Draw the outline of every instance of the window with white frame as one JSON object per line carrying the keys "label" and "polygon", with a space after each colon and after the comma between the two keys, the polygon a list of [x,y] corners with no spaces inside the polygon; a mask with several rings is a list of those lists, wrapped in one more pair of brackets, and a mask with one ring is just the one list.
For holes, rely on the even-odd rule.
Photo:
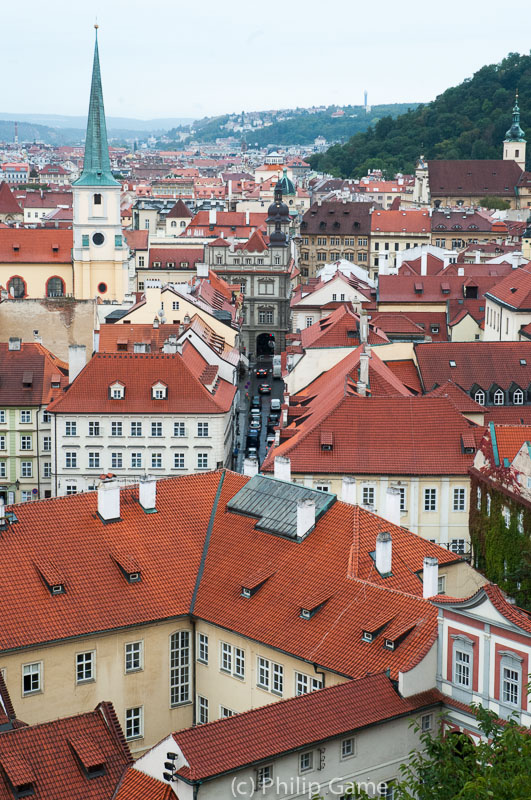
{"label": "window with white frame", "polygon": [[274,313],[272,309],[259,309],[259,324],[273,324],[274,320]]}
{"label": "window with white frame", "polygon": [[124,385],[117,383],[110,386],[110,394],[112,399],[123,399],[124,395]]}
{"label": "window with white frame", "polygon": [[131,437],[141,437],[142,435],[142,422],[136,421],[132,421],[130,424],[130,433]]}
{"label": "window with white frame", "polygon": [[48,452],[52,451],[51,450],[51,436],[44,436],[43,439],[43,451]]}
{"label": "window with white frame", "polygon": [[0,435],[0,450],[5,450],[6,448],[6,436],[4,435]]}
{"label": "window with white frame", "polygon": [[438,578],[437,594],[442,595],[446,594],[446,576],[442,575],[444,576],[439,575]]}
{"label": "window with white frame", "polygon": [[185,456],[184,452],[175,452],[174,455],[174,468],[177,469],[184,469],[185,467]]}
{"label": "window with white frame", "polygon": [[23,424],[27,424],[31,423],[32,419],[32,414],[31,410],[21,410],[20,413],[20,422]]}
{"label": "window with white frame", "polygon": [[208,723],[209,719],[209,712],[208,699],[202,696],[198,695],[197,698],[197,716],[198,724],[204,724]]}
{"label": "window with white frame", "polygon": [[197,468],[200,469],[208,469],[208,453],[204,452],[200,452],[198,453],[197,454]]}
{"label": "window with white frame", "polygon": [[139,671],[143,669],[143,641],[136,641],[125,644],[125,672],[127,673]]}
{"label": "window with white frame", "polygon": [[77,451],[65,451],[65,468],[77,468]]}
{"label": "window with white frame", "polygon": [[236,712],[226,707],[222,706],[220,706],[220,718],[228,718],[233,716],[237,713]]}
{"label": "window with white frame", "polygon": [[88,467],[91,469],[100,468],[100,454],[98,451],[88,452]]}
{"label": "window with white frame", "polygon": [[0,478],[5,478],[7,475],[7,468],[6,461],[2,460],[0,462]]}
{"label": "window with white frame", "polygon": [[6,413],[5,409],[1,409],[0,412],[0,424],[5,424],[6,422]]}
{"label": "window with white frame", "polygon": [[76,683],[80,683],[95,680],[95,651],[88,651],[86,652],[78,653],[76,656]]}
{"label": "window with white frame", "polygon": [[115,421],[111,422],[111,436],[116,437],[116,436],[120,436],[120,438],[123,434],[123,425],[121,421]]}
{"label": "window with white frame", "polygon": [[77,485],[68,483],[66,485],[66,495],[69,496],[76,494],[77,494]]}
{"label": "window with white frame", "polygon": [[490,516],[491,504],[491,498],[489,493],[487,493],[486,498],[486,512],[488,516]]}
{"label": "window with white frame", "polygon": [[21,435],[20,440],[20,449],[25,451],[32,450],[32,436],[30,435]]}
{"label": "window with white frame", "polygon": [[22,491],[21,492],[21,501],[24,502],[28,502],[32,500],[32,490],[24,490]]}
{"label": "window with white frame", "polygon": [[515,707],[520,707],[521,701],[522,668],[522,658],[511,651],[501,651],[500,670],[501,683],[500,690],[500,700],[507,705]]}
{"label": "window with white frame", "polygon": [[99,421],[89,421],[88,426],[88,436],[100,436],[100,425]]}
{"label": "window with white frame", "polygon": [[460,637],[455,640],[453,651],[453,682],[460,687],[468,689],[472,689],[472,661],[473,657],[472,644],[466,637]]}
{"label": "window with white frame", "polygon": [[51,421],[51,414],[47,411],[43,411],[43,413],[42,420],[44,424],[52,422]]}
{"label": "window with white frame", "polygon": [[322,688],[322,679],[312,677],[300,672],[295,672],[295,694],[298,696],[315,691]]}
{"label": "window with white frame", "polygon": [[485,392],[481,390],[477,390],[474,394],[474,398],[473,396],[474,401],[480,405],[485,405]]}
{"label": "window with white frame", "polygon": [[281,695],[283,694],[283,689],[284,673],[283,666],[272,661],[271,666],[271,671],[272,677],[271,686],[271,690],[274,694]]}
{"label": "window with white frame", "polygon": [[362,487],[362,505],[367,506],[375,506],[375,487],[366,485]]}
{"label": "window with white frame", "polygon": [[21,477],[25,478],[29,478],[33,476],[33,466],[31,461],[21,461]]}
{"label": "window with white frame", "polygon": [[462,487],[457,487],[453,489],[453,504],[452,508],[454,512],[464,512],[465,508],[466,490]]}
{"label": "window with white frame", "polygon": [[167,395],[167,389],[166,385],[161,383],[156,383],[152,388],[152,395],[153,399],[165,399]]}
{"label": "window with white frame", "polygon": [[504,403],[504,393],[501,389],[497,389],[494,393],[493,400],[494,404],[497,405],[503,405]]}
{"label": "window with white frame", "polygon": [[77,434],[77,425],[76,421],[66,421],[65,424],[65,436],[76,436]]}
{"label": "window with white frame", "polygon": [[271,786],[273,782],[273,765],[267,765],[258,768],[257,773],[256,784],[258,789],[266,788]]}
{"label": "window with white frame", "polygon": [[257,664],[257,686],[266,690],[270,691],[270,661],[262,657],[258,657]]}
{"label": "window with white frame", "polygon": [[349,758],[355,755],[355,739],[352,737],[341,740],[341,749],[340,756],[342,760]]}
{"label": "window with white frame", "polygon": [[51,478],[52,474],[51,469],[51,462],[43,462],[43,478]]}
{"label": "window with white frame", "polygon": [[22,695],[27,695],[42,691],[42,662],[37,662],[23,665],[22,672]]}
{"label": "window with white frame", "polygon": [[198,633],[197,642],[197,661],[204,664],[208,664],[209,647],[208,636],[203,633]]}
{"label": "window with white frame", "polygon": [[227,643],[221,642],[221,655],[220,668],[222,671],[232,673],[232,646]]}
{"label": "window with white frame", "polygon": [[154,422],[151,422],[151,436],[154,437],[162,437],[162,422],[158,421]]}
{"label": "window with white frame", "polygon": [[524,400],[524,396],[522,390],[518,389],[516,389],[513,393],[513,404],[518,405],[519,405],[523,404]]}
{"label": "window with white frame", "polygon": [[437,488],[424,488],[424,511],[429,512],[433,512],[437,510]]}
{"label": "window with white frame", "polygon": [[174,431],[173,435],[180,438],[186,436],[185,423],[183,422],[174,422]]}
{"label": "window with white frame", "polygon": [[432,714],[426,714],[421,716],[421,723],[420,727],[422,732],[424,732],[428,731],[432,729]]}
{"label": "window with white frame", "polygon": [[302,773],[310,771],[313,769],[313,751],[307,751],[299,755],[299,772]]}
{"label": "window with white frame", "polygon": [[462,555],[465,554],[465,548],[466,544],[465,539],[459,538],[457,539],[452,539],[450,543],[450,547],[449,548],[451,552]]}
{"label": "window with white frame", "polygon": [[122,452],[118,451],[112,451],[111,454],[111,468],[115,469],[119,469],[123,467],[123,456]]}
{"label": "window with white frame", "polygon": [[314,322],[314,320],[313,316],[306,316],[305,321],[305,327],[307,328],[312,326]]}
{"label": "window with white frame", "polygon": [[200,437],[208,437],[209,435],[209,423],[207,422],[198,422],[197,425],[197,436]]}
{"label": "window with white frame", "polygon": [[172,707],[190,701],[190,631],[178,631],[170,636],[170,701]]}
{"label": "window with white frame", "polygon": [[143,706],[126,709],[125,714],[125,736],[126,740],[131,740],[141,738],[143,737]]}
{"label": "window with white frame", "polygon": [[158,452],[152,452],[151,457],[151,467],[154,468],[162,468],[162,453]]}
{"label": "window with white frame", "polygon": [[135,468],[138,469],[142,468],[142,452],[131,452],[131,468]]}
{"label": "window with white frame", "polygon": [[503,506],[502,513],[506,527],[510,526],[511,517],[511,513],[509,507],[505,506]]}
{"label": "window with white frame", "polygon": [[329,492],[330,490],[330,484],[318,483],[315,487],[317,491]]}
{"label": "window with white frame", "polygon": [[220,660],[220,668],[222,671],[230,673],[234,677],[244,679],[245,677],[245,654],[244,650],[238,647],[223,642],[221,643]]}

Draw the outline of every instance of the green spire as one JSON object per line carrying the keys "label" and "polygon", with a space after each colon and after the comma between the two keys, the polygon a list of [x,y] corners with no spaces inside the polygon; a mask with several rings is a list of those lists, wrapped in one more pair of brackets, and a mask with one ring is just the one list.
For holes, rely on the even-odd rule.
{"label": "green spire", "polygon": [[518,91],[516,91],[515,103],[513,109],[511,128],[506,132],[505,141],[514,141],[525,142],[525,135],[520,126],[520,111],[518,103]]}
{"label": "green spire", "polygon": [[84,157],[83,170],[81,176],[73,185],[98,186],[112,186],[119,185],[112,175],[110,164],[101,80],[97,34],[98,25],[95,25],[96,34],[92,78]]}

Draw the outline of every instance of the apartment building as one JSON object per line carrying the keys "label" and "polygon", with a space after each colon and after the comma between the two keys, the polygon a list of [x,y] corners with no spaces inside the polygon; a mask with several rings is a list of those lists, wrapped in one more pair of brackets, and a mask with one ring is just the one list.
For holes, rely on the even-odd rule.
{"label": "apartment building", "polygon": [[318,201],[304,214],[300,227],[300,269],[303,277],[315,277],[317,270],[326,263],[345,259],[365,267],[369,267],[372,204],[360,202],[322,202]]}

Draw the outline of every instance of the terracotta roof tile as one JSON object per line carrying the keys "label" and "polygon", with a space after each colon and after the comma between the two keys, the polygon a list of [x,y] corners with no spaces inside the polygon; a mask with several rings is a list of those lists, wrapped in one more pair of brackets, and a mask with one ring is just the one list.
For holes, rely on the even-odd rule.
{"label": "terracotta roof tile", "polygon": [[192,219],[193,215],[182,199],[178,199],[174,206],[170,210],[167,215],[167,218],[188,218]]}
{"label": "terracotta roof tile", "polygon": [[430,233],[430,213],[426,210],[376,210],[375,208],[371,217],[371,229],[373,233],[389,232],[425,233]]}
{"label": "terracotta roof tile", "polygon": [[113,800],[179,800],[172,788],[170,784],[154,778],[140,771],[132,765],[127,771],[116,793],[113,797]]}
{"label": "terracotta roof tile", "polygon": [[510,462],[512,462],[524,443],[531,442],[531,424],[529,425],[510,426],[508,425],[495,425],[495,430],[496,440],[499,458],[501,463],[506,459]]}
{"label": "terracotta roof tile", "polygon": [[[72,259],[73,234],[72,230],[50,229],[10,228],[8,229],[0,229],[0,262],[12,264],[42,263],[51,264],[71,263]],[[52,247],[58,245],[57,250]]]}
{"label": "terracotta roof tile", "polygon": [[406,360],[385,361],[386,365],[401,382],[405,386],[415,394],[422,394],[422,388],[418,372],[415,363],[412,359],[404,359]]}
{"label": "terracotta roof tile", "polygon": [[432,197],[438,197],[450,195],[457,196],[478,196],[493,195],[514,197],[515,189],[522,175],[522,170],[515,161],[493,160],[429,160],[428,167],[430,193]]}
{"label": "terracotta roof tile", "polygon": [[525,267],[515,269],[487,292],[487,297],[497,300],[506,306],[519,311],[531,311],[531,268]]}
{"label": "terracotta roof tile", "polygon": [[[359,329],[360,317],[352,309],[352,304],[343,303],[329,315],[301,331],[300,339],[303,349],[311,348],[340,347],[357,347],[360,343],[360,336]],[[377,328],[375,324],[369,323],[369,344],[383,344],[389,341],[385,333]]]}
{"label": "terracotta roof tile", "polygon": [[0,214],[23,214],[22,209],[15,198],[8,184],[4,180],[0,185]]}
{"label": "terracotta roof tile", "polygon": [[[9,350],[9,344],[0,342],[0,405],[7,406],[32,405],[42,405],[52,401],[54,397],[58,397],[68,384],[68,365],[56,357],[42,345],[37,343],[21,343],[21,350]],[[52,387],[58,378],[60,383],[60,387]]]}

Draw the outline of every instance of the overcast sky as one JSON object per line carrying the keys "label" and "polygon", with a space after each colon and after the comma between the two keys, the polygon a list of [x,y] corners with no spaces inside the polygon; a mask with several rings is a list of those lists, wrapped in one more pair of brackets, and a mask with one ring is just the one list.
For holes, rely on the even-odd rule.
{"label": "overcast sky", "polygon": [[146,118],[185,116],[198,117],[236,111],[327,104],[360,104],[367,88],[370,103],[429,101],[446,88],[461,82],[484,64],[500,61],[508,52],[530,52],[531,0],[466,0],[401,0],[302,0],[152,0],[94,0],[90,4],[61,0],[4,0],[2,12],[2,112],[87,114],[95,15],[98,22],[103,88],[107,115]]}

